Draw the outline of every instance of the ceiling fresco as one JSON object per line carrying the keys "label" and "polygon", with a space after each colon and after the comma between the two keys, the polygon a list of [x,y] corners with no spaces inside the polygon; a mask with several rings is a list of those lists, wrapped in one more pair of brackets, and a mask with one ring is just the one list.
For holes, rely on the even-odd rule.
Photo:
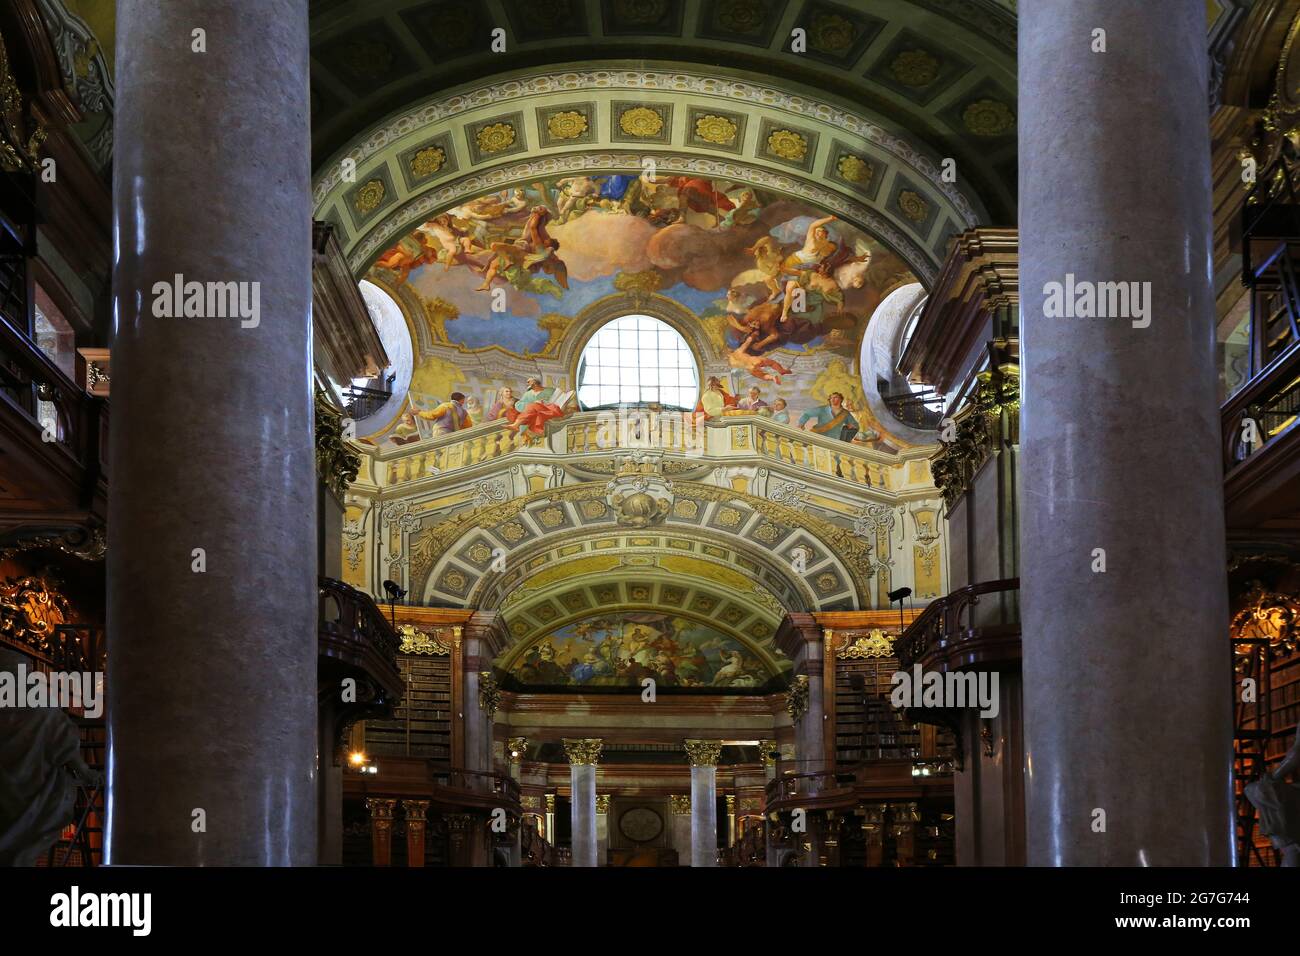
{"label": "ceiling fresco", "polygon": [[748,643],[713,626],[680,614],[655,610],[622,612],[588,617],[559,628],[532,643],[514,648],[506,674],[524,688],[575,688],[587,689],[639,687],[646,677],[655,680],[657,688],[706,688],[712,691],[737,690],[753,693],[765,687],[782,673],[760,657]]}
{"label": "ceiling fresco", "polygon": [[[899,257],[860,229],[805,202],[732,180],[645,173],[554,178],[477,197],[430,218],[379,256],[367,277],[413,306],[430,338],[409,385],[414,408],[435,408],[457,389],[471,398],[470,423],[493,417],[505,387],[518,397],[539,369],[531,360],[558,358],[580,315],[611,296],[652,294],[675,302],[709,348],[702,360],[726,362],[728,390],[745,396],[751,386],[799,414],[818,399],[809,391],[829,356],[851,365],[872,312],[889,291],[916,280]],[[456,357],[466,353],[488,354],[478,375]],[[545,384],[572,389],[572,374],[549,377]],[[400,420],[388,438],[404,435]]]}

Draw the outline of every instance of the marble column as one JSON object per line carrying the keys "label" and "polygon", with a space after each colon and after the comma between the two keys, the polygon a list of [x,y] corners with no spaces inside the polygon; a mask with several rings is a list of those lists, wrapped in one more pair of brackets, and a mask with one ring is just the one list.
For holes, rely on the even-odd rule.
{"label": "marble column", "polygon": [[598,856],[596,809],[596,767],[603,741],[595,738],[564,739],[563,744],[571,766],[571,866],[576,867],[594,867],[599,865]]}
{"label": "marble column", "polygon": [[317,480],[314,469],[311,345],[311,280],[308,0],[220,3],[203,0],[122,0],[117,4],[113,197],[116,261],[113,279],[113,427],[109,430],[110,487],[107,571],[108,754],[106,862],[117,865],[313,865],[316,861]]}
{"label": "marble column", "polygon": [[691,766],[691,866],[696,867],[717,867],[717,827],[716,780],[717,764],[722,745],[720,741],[689,739],[684,744]]}
{"label": "marble column", "polygon": [[797,767],[789,768],[798,772],[817,772],[827,769],[827,716],[824,698],[825,645],[823,630],[810,613],[789,613],[776,634],[776,643],[792,662],[792,700],[790,718],[794,728]]}
{"label": "marble column", "polygon": [[[1020,284],[1022,309],[1021,570],[1028,863],[1032,865],[1229,865],[1232,861],[1232,727],[1219,417],[1216,397],[1205,5],[1184,0],[1041,0],[1021,5],[1019,27]],[[1115,317],[1086,317],[1090,290],[1117,306]],[[1098,283],[1131,283],[1129,308]]]}
{"label": "marble column", "polygon": [[672,844],[677,854],[677,861],[679,866],[690,865],[691,829],[691,804],[689,795],[671,795],[669,799],[670,803]]}
{"label": "marble column", "polygon": [[611,803],[611,794],[598,794],[596,800],[597,858],[601,866],[605,864],[608,859],[609,831],[609,819]]}
{"label": "marble column", "polygon": [[425,800],[402,800],[406,832],[407,867],[423,868],[425,864],[425,850],[427,823],[427,812],[431,801]]}
{"label": "marble column", "polygon": [[[506,756],[510,776],[517,784],[521,781],[522,769],[522,762],[526,753],[527,741],[524,737],[507,738],[506,745]],[[514,827],[511,851],[511,866],[522,866],[522,827],[528,824],[522,814],[518,826]]]}

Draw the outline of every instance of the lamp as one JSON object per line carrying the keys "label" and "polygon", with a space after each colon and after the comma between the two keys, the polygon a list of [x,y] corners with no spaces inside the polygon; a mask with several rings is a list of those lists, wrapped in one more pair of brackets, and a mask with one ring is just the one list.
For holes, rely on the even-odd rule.
{"label": "lamp", "polygon": [[390,622],[395,630],[395,603],[400,600],[407,594],[406,590],[401,588],[395,581],[385,579],[382,584],[388,596],[388,602],[390,605]]}

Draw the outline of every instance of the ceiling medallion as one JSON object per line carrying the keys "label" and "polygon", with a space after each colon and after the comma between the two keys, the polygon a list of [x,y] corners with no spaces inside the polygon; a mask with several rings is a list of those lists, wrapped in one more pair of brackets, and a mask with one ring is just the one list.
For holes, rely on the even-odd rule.
{"label": "ceiling medallion", "polygon": [[615,12],[618,19],[630,23],[642,25],[652,25],[658,23],[668,11],[668,5],[667,0],[616,0],[615,7]]}
{"label": "ceiling medallion", "polygon": [[837,170],[840,176],[850,182],[861,185],[869,184],[874,175],[874,168],[860,157],[852,154],[844,154],[837,163]]}
{"label": "ceiling medallion", "polygon": [[767,139],[767,149],[773,154],[781,158],[792,161],[802,161],[807,154],[808,144],[805,137],[793,131],[784,129],[779,129],[772,132]]}
{"label": "ceiling medallion", "polygon": [[908,219],[916,223],[923,223],[929,214],[929,205],[919,194],[911,190],[905,190],[899,194],[898,200],[900,208]]}
{"label": "ceiling medallion", "polygon": [[629,135],[641,137],[651,137],[659,135],[663,128],[665,122],[659,112],[647,107],[636,107],[625,111],[620,115],[619,124],[623,132]]}
{"label": "ceiling medallion", "polygon": [[566,140],[575,139],[586,133],[588,129],[588,121],[585,115],[578,111],[562,111],[550,115],[547,120],[548,131],[556,140]]}
{"label": "ceiling medallion", "polygon": [[372,179],[359,188],[354,198],[354,205],[357,211],[362,214],[367,214],[375,210],[382,202],[386,194],[386,187],[381,179]]}
{"label": "ceiling medallion", "polygon": [[967,129],[975,135],[992,137],[1007,134],[1015,128],[1016,116],[1006,104],[989,98],[984,98],[968,105],[963,114],[963,122]]}
{"label": "ceiling medallion", "polygon": [[852,45],[856,37],[857,30],[850,21],[838,14],[820,13],[813,17],[809,33],[810,45],[817,50],[837,54],[845,53]]}
{"label": "ceiling medallion", "polygon": [[719,145],[730,145],[734,143],[737,132],[737,124],[726,117],[715,115],[702,115],[696,121],[695,128],[696,134],[701,140]]}
{"label": "ceiling medallion", "polygon": [[931,84],[938,76],[940,64],[936,58],[926,51],[919,49],[901,51],[889,65],[889,71],[895,80],[909,87],[920,88]]}
{"label": "ceiling medallion", "polygon": [[432,175],[442,168],[446,161],[446,153],[441,147],[429,146],[417,151],[411,159],[410,164],[411,171],[415,176],[423,178]]}
{"label": "ceiling medallion", "polygon": [[484,153],[493,153],[502,151],[514,144],[516,137],[515,129],[510,123],[499,122],[481,128],[476,135],[476,140],[479,147]]}

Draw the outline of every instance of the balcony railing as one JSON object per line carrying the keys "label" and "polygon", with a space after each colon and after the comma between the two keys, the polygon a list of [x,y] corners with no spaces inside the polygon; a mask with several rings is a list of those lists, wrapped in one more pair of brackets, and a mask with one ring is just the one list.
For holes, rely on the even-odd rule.
{"label": "balcony railing", "polygon": [[513,456],[539,455],[572,457],[580,464],[582,456],[608,455],[611,451],[660,450],[670,456],[699,457],[702,461],[748,459],[760,464],[776,463],[789,469],[811,471],[854,487],[899,490],[909,480],[905,463],[913,459],[927,461],[933,449],[911,449],[898,456],[785,425],[757,415],[735,415],[698,422],[694,416],[681,413],[646,414],[643,426],[612,425],[608,412],[577,412],[547,424],[545,435],[525,441],[500,422],[482,423],[472,428],[374,452],[376,482],[382,486],[393,486],[472,469]]}
{"label": "balcony railing", "polygon": [[795,809],[842,809],[866,800],[895,799],[915,799],[928,791],[951,788],[952,762],[937,758],[888,758],[865,761],[857,766],[832,770],[815,770],[799,772],[782,772],[778,766],[778,775],[766,785],[766,808],[769,813]]}
{"label": "balcony railing", "polygon": [[[1020,661],[1020,628],[1017,603],[1019,579],[1013,578],[965,586],[931,603],[907,628],[894,646],[902,671],[920,662],[926,669],[949,670]],[[998,595],[998,605],[981,614],[981,599],[988,595]]]}

